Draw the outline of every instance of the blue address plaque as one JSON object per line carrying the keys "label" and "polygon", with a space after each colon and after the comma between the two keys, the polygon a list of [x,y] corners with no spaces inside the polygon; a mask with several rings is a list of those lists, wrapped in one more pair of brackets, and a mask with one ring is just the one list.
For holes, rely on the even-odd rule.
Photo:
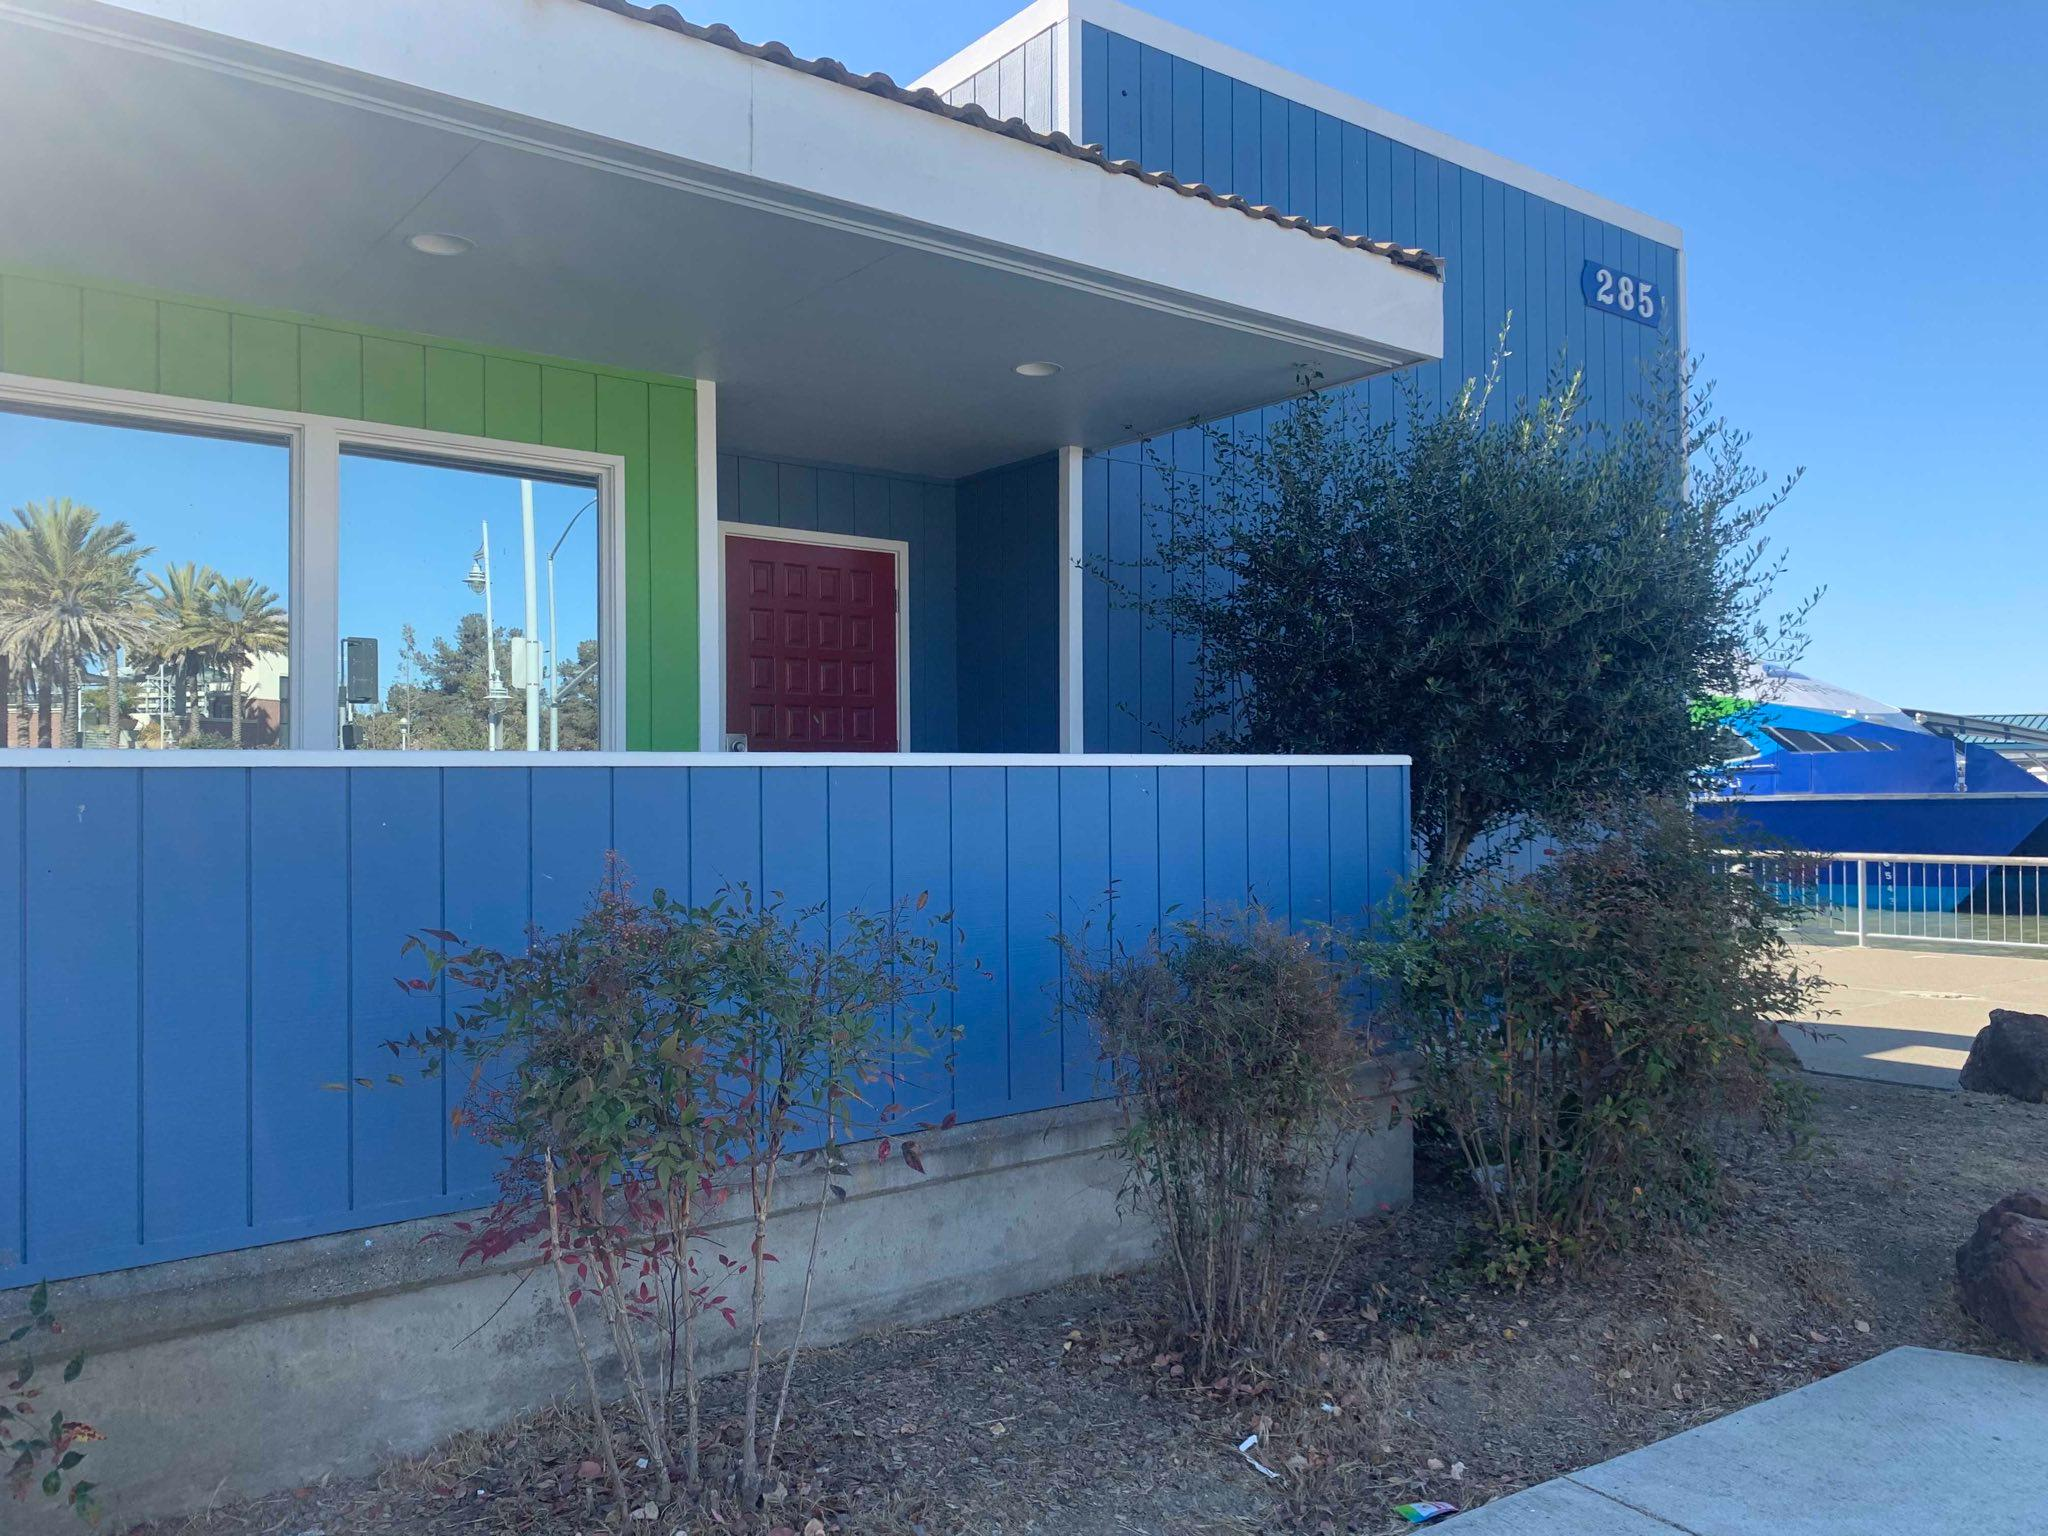
{"label": "blue address plaque", "polygon": [[1585,302],[1593,308],[1654,327],[1662,325],[1666,296],[1659,284],[1595,260],[1588,260],[1583,263],[1581,285]]}

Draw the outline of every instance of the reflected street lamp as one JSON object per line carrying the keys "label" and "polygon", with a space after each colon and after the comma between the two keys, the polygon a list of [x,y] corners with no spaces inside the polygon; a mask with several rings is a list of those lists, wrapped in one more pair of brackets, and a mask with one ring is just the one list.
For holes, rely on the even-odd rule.
{"label": "reflected street lamp", "polygon": [[549,750],[559,750],[559,730],[560,666],[556,609],[555,558],[562,545],[582,515],[597,503],[594,497],[581,506],[571,518],[549,551],[546,562],[548,602],[548,658],[547,665],[549,732]]}
{"label": "reflected street lamp", "polygon": [[487,681],[488,751],[501,750],[504,706],[510,697],[499,671],[495,645],[488,524],[487,518],[481,522],[481,541],[464,584],[484,598],[484,647],[487,664]]}
{"label": "reflected street lamp", "polygon": [[540,747],[540,716],[541,684],[537,664],[539,646],[536,636],[538,625],[536,609],[535,532],[532,482],[523,478],[520,482],[522,519],[522,541],[524,576],[524,618],[513,678],[522,685],[524,697],[525,750],[536,753]]}

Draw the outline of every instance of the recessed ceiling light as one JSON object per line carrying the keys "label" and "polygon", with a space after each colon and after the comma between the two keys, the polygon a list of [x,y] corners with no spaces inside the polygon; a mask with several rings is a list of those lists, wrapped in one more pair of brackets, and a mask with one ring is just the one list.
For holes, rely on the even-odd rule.
{"label": "recessed ceiling light", "polygon": [[1014,370],[1017,374],[1029,378],[1041,378],[1053,376],[1061,371],[1061,365],[1050,361],[1028,361],[1016,365]]}
{"label": "recessed ceiling light", "polygon": [[413,249],[423,254],[440,257],[449,257],[462,255],[473,248],[474,241],[459,235],[445,232],[421,232],[408,237],[407,244]]}

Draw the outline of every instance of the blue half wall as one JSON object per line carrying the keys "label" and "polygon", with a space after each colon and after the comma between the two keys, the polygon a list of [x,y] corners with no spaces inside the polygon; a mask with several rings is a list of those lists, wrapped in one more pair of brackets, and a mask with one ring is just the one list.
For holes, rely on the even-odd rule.
{"label": "blue half wall", "polygon": [[928,911],[953,913],[955,1070],[920,1063],[921,1082],[898,1094],[912,1118],[980,1119],[1087,1099],[1098,1093],[1095,1041],[1061,1012],[1056,931],[1116,921],[1119,938],[1138,942],[1165,918],[1260,902],[1284,920],[1362,924],[1407,868],[1408,768],[1394,764],[1252,766],[1223,760],[1132,766],[815,766],[658,760],[545,766],[155,764],[0,768],[0,1288],[470,1208],[488,1200],[491,1155],[450,1123],[447,1079],[390,1083],[387,1043],[439,1022],[448,1001],[399,988],[405,936],[432,927],[503,947],[569,920],[588,903],[615,848],[643,891],[661,887],[704,901],[735,881],[841,912],[929,893]]}

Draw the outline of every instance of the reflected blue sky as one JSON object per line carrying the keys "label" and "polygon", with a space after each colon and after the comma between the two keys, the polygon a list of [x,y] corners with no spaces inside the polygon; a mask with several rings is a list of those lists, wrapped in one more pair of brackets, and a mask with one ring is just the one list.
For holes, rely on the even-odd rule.
{"label": "reflected blue sky", "polygon": [[[344,455],[341,467],[340,562],[340,633],[378,638],[382,689],[400,679],[402,627],[410,622],[424,651],[437,636],[453,639],[462,614],[482,612],[483,598],[464,585],[488,521],[493,619],[501,633],[523,630],[525,599],[519,478],[470,468]],[[534,481],[537,636],[548,642],[548,552],[562,539],[554,564],[559,650],[565,665],[572,662],[580,641],[597,638],[598,526],[594,484]]]}
{"label": "reflected blue sky", "polygon": [[11,526],[13,508],[63,497],[95,509],[103,521],[125,521],[141,545],[155,547],[142,563],[145,572],[188,561],[211,565],[229,578],[248,577],[266,584],[284,601],[289,593],[290,465],[284,445],[166,433],[130,427],[0,412],[0,504]]}
{"label": "reflected blue sky", "polygon": [[[131,528],[139,542],[154,549],[142,562],[147,573],[189,560],[262,582],[286,602],[290,589],[290,464],[284,445],[0,411],[0,510],[65,496]],[[486,519],[490,533],[494,619],[502,632],[523,628],[525,599],[519,478],[470,468],[344,455],[341,467],[340,632],[379,640],[381,692],[400,678],[402,628],[412,625],[423,650],[438,637],[453,637],[462,614],[482,611],[483,599],[465,584]],[[579,642],[598,637],[598,521],[592,484],[534,481],[538,637],[548,640],[547,555],[567,529],[554,562],[560,654],[572,662]]]}

